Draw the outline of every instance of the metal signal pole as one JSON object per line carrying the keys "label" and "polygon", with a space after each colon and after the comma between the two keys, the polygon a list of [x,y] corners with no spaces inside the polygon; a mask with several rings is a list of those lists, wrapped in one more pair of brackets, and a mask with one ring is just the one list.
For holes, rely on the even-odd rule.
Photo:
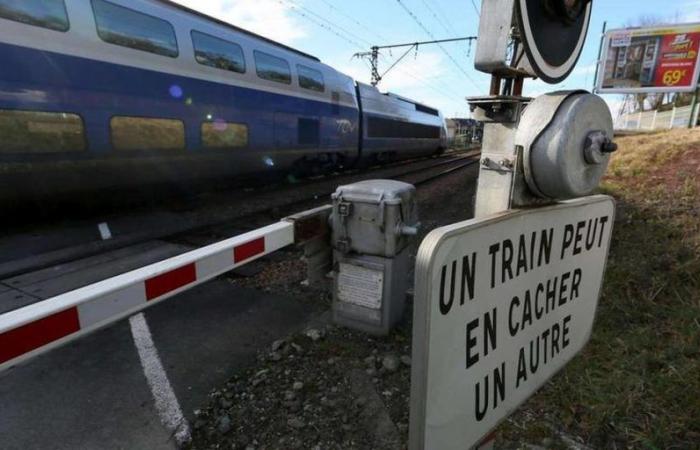
{"label": "metal signal pole", "polygon": [[604,21],[603,24],[601,37],[599,47],[598,57],[596,61],[596,66],[594,76],[593,87],[591,92],[596,93],[597,85],[600,67],[603,62],[602,59],[603,45],[605,37],[607,26],[607,21]]}

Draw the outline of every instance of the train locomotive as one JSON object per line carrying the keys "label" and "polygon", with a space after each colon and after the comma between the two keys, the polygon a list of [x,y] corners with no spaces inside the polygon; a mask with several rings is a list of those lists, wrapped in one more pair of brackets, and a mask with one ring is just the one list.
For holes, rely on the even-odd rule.
{"label": "train locomotive", "polygon": [[374,161],[386,161],[437,153],[446,146],[446,131],[443,117],[436,109],[353,80],[314,57],[167,0],[0,0],[0,180],[0,201],[6,204],[26,197],[95,192],[123,187],[144,187],[154,183],[222,178],[235,179],[262,173],[336,169]]}

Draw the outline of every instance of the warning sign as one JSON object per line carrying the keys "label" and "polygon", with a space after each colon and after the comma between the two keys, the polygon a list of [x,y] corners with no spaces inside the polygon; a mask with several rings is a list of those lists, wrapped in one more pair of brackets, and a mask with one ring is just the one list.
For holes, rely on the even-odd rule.
{"label": "warning sign", "polygon": [[479,443],[492,429],[569,361],[588,341],[592,328],[605,268],[614,218],[614,201],[608,196],[594,196],[528,211],[511,211],[492,218],[469,221],[435,230],[422,242],[416,265],[410,443],[411,449],[465,449]]}

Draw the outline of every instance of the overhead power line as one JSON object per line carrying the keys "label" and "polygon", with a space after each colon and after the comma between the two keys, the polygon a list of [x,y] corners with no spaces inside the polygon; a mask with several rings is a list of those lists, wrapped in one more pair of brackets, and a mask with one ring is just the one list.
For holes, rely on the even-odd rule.
{"label": "overhead power line", "polygon": [[375,30],[367,26],[360,22],[354,17],[344,12],[327,0],[322,0],[322,2],[326,4],[329,8],[337,14],[351,21],[364,30],[374,35],[383,41],[387,40],[385,37]]}
{"label": "overhead power line", "polygon": [[426,0],[421,0],[424,5],[426,8],[431,14],[437,23],[449,34],[454,35],[459,34],[454,31],[455,30],[450,29],[444,21],[438,17],[436,13]]}
{"label": "overhead power line", "polygon": [[[434,40],[436,40],[434,35],[406,5],[402,0],[396,0],[398,3],[404,10],[423,30],[427,34]],[[472,77],[468,74],[449,52],[438,42],[438,46],[442,51],[452,62],[465,77],[479,90],[479,87]]]}
{"label": "overhead power line", "polygon": [[445,11],[438,0],[426,0],[434,5],[434,8],[450,29],[452,34],[459,35],[460,33],[455,27],[451,20],[450,16]]}
{"label": "overhead power line", "polygon": [[[296,14],[327,32],[332,34],[341,39],[353,47],[360,49],[367,48],[357,41],[363,41],[369,44],[367,40],[348,30],[339,26],[334,22],[295,3],[294,0],[278,0],[279,3],[288,7]],[[439,82],[439,80],[419,77],[410,72],[403,70],[399,67],[397,70],[422,84],[436,93],[448,99],[453,100],[461,96],[446,85]],[[358,21],[354,19],[352,20],[360,27],[370,31],[372,30]],[[332,7],[331,9],[337,14],[344,14],[338,8]],[[380,54],[379,57],[386,61],[384,55]],[[392,63],[388,60],[387,63]]]}
{"label": "overhead power line", "polygon": [[[446,14],[441,5],[439,0],[421,0],[431,12],[440,25],[444,28],[448,29],[448,33],[451,35],[459,35],[463,33],[460,31],[456,31],[456,29],[450,18],[449,14]],[[465,43],[464,49],[468,56],[471,56],[472,42],[470,41]]]}
{"label": "overhead power line", "polygon": [[470,41],[477,40],[477,36],[466,36],[468,37],[451,38],[435,40],[415,42],[406,43],[398,44],[394,44],[379,46],[375,46],[376,48],[381,49],[387,49],[403,47],[412,46],[417,46],[431,44],[438,44],[450,42],[466,41]]}
{"label": "overhead power line", "polygon": [[475,2],[475,0],[471,0],[471,3],[477,15],[480,17],[480,11]]}
{"label": "overhead power line", "polygon": [[362,48],[362,44],[359,41],[366,43],[370,42],[318,14],[299,4],[292,0],[278,0],[279,3],[290,7],[292,11],[320,27],[325,29],[353,45]]}

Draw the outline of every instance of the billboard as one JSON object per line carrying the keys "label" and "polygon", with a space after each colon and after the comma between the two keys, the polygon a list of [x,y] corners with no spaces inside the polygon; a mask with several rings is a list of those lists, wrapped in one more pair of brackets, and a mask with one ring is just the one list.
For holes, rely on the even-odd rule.
{"label": "billboard", "polygon": [[600,93],[642,93],[665,92],[687,92],[696,89],[700,72],[700,23],[669,25],[657,27],[621,29],[608,31],[604,37],[602,58],[599,70],[596,91]]}

